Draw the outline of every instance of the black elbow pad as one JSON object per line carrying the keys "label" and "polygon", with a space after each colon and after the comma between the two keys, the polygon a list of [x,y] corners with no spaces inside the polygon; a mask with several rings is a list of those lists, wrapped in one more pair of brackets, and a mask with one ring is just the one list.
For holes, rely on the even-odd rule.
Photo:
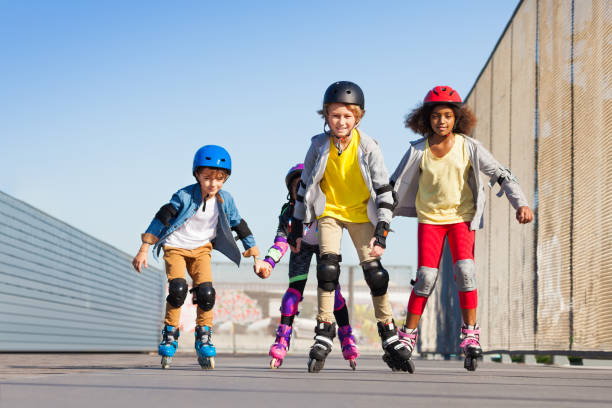
{"label": "black elbow pad", "polygon": [[168,203],[160,208],[160,210],[156,213],[155,218],[161,221],[164,226],[168,227],[170,224],[170,219],[175,218],[178,213],[178,211],[176,210],[172,204]]}
{"label": "black elbow pad", "polygon": [[244,219],[241,219],[240,223],[237,225],[233,227],[231,227],[231,230],[236,232],[237,236],[238,237],[236,238],[241,240],[252,234],[252,233]]}

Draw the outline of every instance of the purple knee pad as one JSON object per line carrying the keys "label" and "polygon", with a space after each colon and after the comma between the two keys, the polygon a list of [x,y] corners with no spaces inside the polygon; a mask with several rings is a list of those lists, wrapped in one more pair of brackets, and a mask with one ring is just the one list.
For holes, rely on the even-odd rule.
{"label": "purple knee pad", "polygon": [[282,316],[293,316],[297,314],[298,310],[298,305],[302,298],[301,293],[297,290],[293,288],[288,288],[284,295],[282,299],[280,310]]}
{"label": "purple knee pad", "polygon": [[345,306],[345,300],[342,295],[341,292],[340,284],[338,284],[335,293],[334,311],[337,311],[341,309]]}

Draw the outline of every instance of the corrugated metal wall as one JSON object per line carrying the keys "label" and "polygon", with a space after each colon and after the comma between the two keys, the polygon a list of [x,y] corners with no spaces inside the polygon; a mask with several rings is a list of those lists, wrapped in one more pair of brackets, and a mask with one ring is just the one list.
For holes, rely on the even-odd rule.
{"label": "corrugated metal wall", "polygon": [[[606,176],[611,168],[612,140],[603,120],[612,115],[612,3],[604,0],[559,1],[553,0],[525,0],[520,4],[465,102],[475,111],[479,121],[472,135],[481,142],[501,162],[513,170],[536,213],[536,222],[526,226],[518,224],[508,200],[494,197],[498,187],[488,193],[488,206],[485,212],[485,230],[477,232],[475,252],[478,275],[479,301],[478,319],[482,328],[482,346],[487,351],[528,351],[583,354],[612,352],[612,204],[609,198],[612,190]],[[421,327],[422,334],[421,351],[446,353],[457,340],[456,333],[447,334],[444,341],[438,342],[439,332],[448,330],[448,322],[441,324],[438,316],[449,311],[440,300],[432,300]],[[439,287],[434,296],[441,296],[443,290]],[[456,309],[450,316],[458,316]]]}
{"label": "corrugated metal wall", "polygon": [[131,267],[130,256],[0,191],[0,306],[4,312],[0,316],[0,351],[147,351],[156,349],[161,325],[165,291],[165,275],[159,270],[151,268],[139,276]]}

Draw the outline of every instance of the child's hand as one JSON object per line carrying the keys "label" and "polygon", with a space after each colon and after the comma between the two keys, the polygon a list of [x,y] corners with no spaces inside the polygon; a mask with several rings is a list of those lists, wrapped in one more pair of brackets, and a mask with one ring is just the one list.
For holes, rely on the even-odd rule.
{"label": "child's hand", "polygon": [[527,206],[522,206],[517,209],[516,214],[516,218],[520,224],[525,224],[529,223],[533,220],[534,216],[532,210]]}
{"label": "child's hand", "polygon": [[135,270],[139,273],[141,273],[143,268],[147,268],[148,266],[148,252],[142,250],[137,253],[137,255],[133,258],[132,263],[132,264]]}
{"label": "child's hand", "polygon": [[377,257],[381,257],[383,254],[385,250],[386,249],[378,245],[374,245],[375,241],[376,243],[376,239],[374,236],[370,241],[369,246],[370,250],[371,250],[369,254],[371,256]]}
{"label": "child's hand", "polygon": [[294,246],[290,245],[290,248],[292,252],[297,254],[298,253],[301,251],[301,246],[302,238],[297,238],[296,241],[296,245]]}
{"label": "child's hand", "polygon": [[272,267],[269,263],[262,260],[256,260],[254,267],[254,271],[260,278],[265,279],[269,277],[271,273],[272,269]]}

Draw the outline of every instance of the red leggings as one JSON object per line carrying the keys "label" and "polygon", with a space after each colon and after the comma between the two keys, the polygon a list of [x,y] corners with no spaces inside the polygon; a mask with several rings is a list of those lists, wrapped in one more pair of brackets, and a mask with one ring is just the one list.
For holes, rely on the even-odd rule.
{"label": "red leggings", "polygon": [[[475,231],[470,230],[468,222],[441,225],[418,223],[418,267],[424,266],[438,269],[443,251],[444,239],[447,235],[452,257],[454,263],[460,260],[469,259],[474,260],[474,251]],[[427,297],[418,295],[413,290],[410,297],[408,305],[408,312],[413,314],[422,315],[424,309],[427,301]],[[461,309],[475,309],[477,306],[477,290],[466,292],[459,291],[459,301]]]}

